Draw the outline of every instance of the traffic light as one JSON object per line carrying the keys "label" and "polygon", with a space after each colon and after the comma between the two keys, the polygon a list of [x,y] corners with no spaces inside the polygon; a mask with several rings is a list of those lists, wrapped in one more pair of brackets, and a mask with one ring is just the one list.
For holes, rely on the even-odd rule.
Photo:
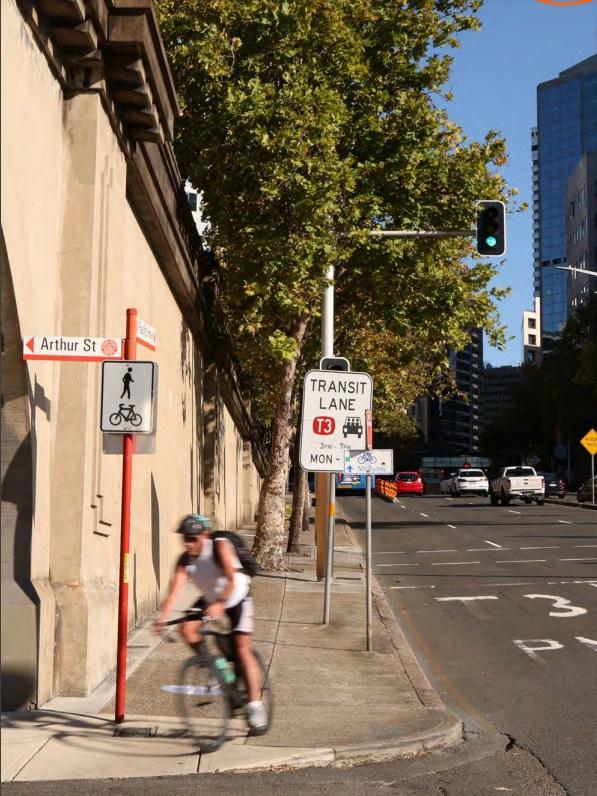
{"label": "traffic light", "polygon": [[506,250],[505,206],[503,202],[498,200],[479,200],[476,206],[476,228],[477,250],[479,254],[487,256],[502,256]]}
{"label": "traffic light", "polygon": [[350,371],[350,362],[344,357],[322,357],[320,361],[320,370]]}

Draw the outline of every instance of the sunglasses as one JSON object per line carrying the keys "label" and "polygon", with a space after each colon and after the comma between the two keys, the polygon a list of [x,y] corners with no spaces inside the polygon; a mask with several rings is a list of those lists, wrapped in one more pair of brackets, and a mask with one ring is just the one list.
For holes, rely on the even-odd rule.
{"label": "sunglasses", "polygon": [[184,542],[194,542],[198,539],[198,535],[183,535],[183,538]]}

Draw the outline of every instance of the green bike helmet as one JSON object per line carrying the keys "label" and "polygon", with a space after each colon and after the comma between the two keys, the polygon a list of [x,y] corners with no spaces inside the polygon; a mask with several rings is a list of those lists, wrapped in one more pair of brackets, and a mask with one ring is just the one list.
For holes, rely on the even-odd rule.
{"label": "green bike helmet", "polygon": [[187,536],[197,536],[206,531],[211,530],[211,521],[207,516],[198,514],[189,514],[182,520],[177,529],[176,532]]}

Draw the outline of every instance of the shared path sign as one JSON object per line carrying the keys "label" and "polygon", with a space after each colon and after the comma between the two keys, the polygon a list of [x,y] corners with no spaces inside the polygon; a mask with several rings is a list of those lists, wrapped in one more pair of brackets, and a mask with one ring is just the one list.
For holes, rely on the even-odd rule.
{"label": "shared path sign", "polygon": [[104,362],[102,366],[102,389],[100,431],[108,433],[124,433],[151,434],[154,430],[155,419],[154,401],[157,390],[157,364],[150,361],[125,360],[121,362]]}
{"label": "shared path sign", "polygon": [[304,470],[316,472],[344,472],[344,452],[352,450],[366,450],[366,411],[371,409],[373,388],[371,376],[367,373],[320,370],[311,370],[306,374],[304,382],[299,463]]}

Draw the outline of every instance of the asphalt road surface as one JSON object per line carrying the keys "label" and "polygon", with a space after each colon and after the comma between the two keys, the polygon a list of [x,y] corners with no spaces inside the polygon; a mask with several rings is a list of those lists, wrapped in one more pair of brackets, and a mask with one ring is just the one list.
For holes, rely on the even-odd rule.
{"label": "asphalt road surface", "polygon": [[[491,506],[487,498],[412,497],[394,505],[374,496],[372,542],[374,572],[430,680],[446,702],[472,731],[492,731],[509,735],[518,746],[530,751],[571,796],[593,796],[597,791],[597,515],[596,511],[556,504]],[[364,547],[365,498],[347,495],[338,501]]]}

